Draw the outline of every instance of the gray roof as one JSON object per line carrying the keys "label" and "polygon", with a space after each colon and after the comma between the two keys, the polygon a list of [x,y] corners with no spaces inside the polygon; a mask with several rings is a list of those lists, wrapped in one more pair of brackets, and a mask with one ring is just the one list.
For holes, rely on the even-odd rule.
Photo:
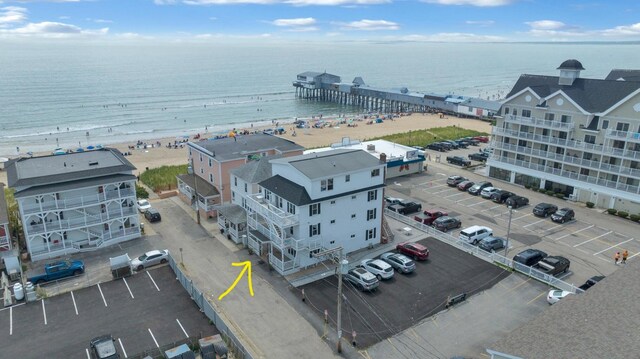
{"label": "gray roof", "polygon": [[311,77],[316,77],[322,74],[321,72],[305,71],[307,72],[305,72],[298,74],[298,76]]}
{"label": "gray roof", "polygon": [[575,70],[585,70],[581,62],[575,59],[568,59],[570,60],[566,60],[556,69]]}
{"label": "gray roof", "polygon": [[336,175],[350,173],[380,165],[380,161],[369,154],[365,151],[357,149],[338,149],[334,150],[326,151],[321,152],[272,160],[272,163],[288,163],[291,165],[311,180],[328,177]]}
{"label": "gray roof", "polygon": [[0,224],[5,224],[9,222],[8,217],[7,203],[5,197],[4,188],[4,184],[0,182]]}
{"label": "gray roof", "polygon": [[132,171],[136,169],[117,149],[105,148],[104,149],[60,155],[52,155],[28,158],[21,158],[10,162],[7,168],[8,186],[13,187],[38,186],[73,181],[81,179],[98,177]]}
{"label": "gray roof", "polygon": [[197,176],[194,174],[181,174],[176,177],[195,190],[197,180],[197,194],[204,197],[209,197],[220,194],[217,188],[199,176]]}
{"label": "gray roof", "polygon": [[604,80],[612,80],[616,81],[621,79],[625,81],[640,81],[640,70],[622,69],[613,69],[607,76]]}
{"label": "gray roof", "polygon": [[241,158],[245,158],[249,155],[276,149],[279,152],[284,153],[294,151],[301,151],[305,148],[292,141],[281,138],[276,136],[264,134],[252,134],[250,135],[237,135],[235,140],[231,137],[201,141],[196,143],[190,142],[189,146],[197,149],[202,148],[219,161],[233,160]]}
{"label": "gray roof", "polygon": [[15,196],[16,198],[20,198],[43,194],[51,193],[76,189],[81,188],[98,186],[98,185],[117,182],[135,180],[135,176],[131,174],[115,174],[105,176],[81,179],[73,181],[60,182],[44,185],[30,187],[20,191],[16,191]]}
{"label": "gray roof", "polygon": [[243,207],[236,204],[224,204],[216,207],[219,214],[223,216],[226,219],[235,224],[244,223],[247,221],[246,211]]}
{"label": "gray roof", "polygon": [[233,169],[229,172],[234,175],[248,183],[258,183],[272,176],[272,166],[270,160],[279,158],[283,157],[280,155],[273,156],[266,156],[257,161],[252,161],[242,166]]}
{"label": "gray roof", "polygon": [[640,340],[638,340],[637,327],[640,320],[640,302],[637,297],[640,292],[640,261],[632,260],[609,276],[592,287],[584,293],[567,297],[555,304],[531,321],[500,339],[488,349],[525,358],[569,358],[594,359],[633,356],[640,351]]}
{"label": "gray roof", "polygon": [[297,206],[309,204],[313,202],[308,193],[304,187],[289,180],[279,175],[275,175],[259,183],[259,185]]}
{"label": "gray roof", "polygon": [[538,96],[545,97],[559,90],[561,90],[581,107],[585,110],[591,113],[597,113],[605,111],[635,91],[640,88],[640,83],[636,82],[578,78],[574,80],[573,85],[558,85],[559,77],[555,76],[548,76],[524,74],[518,80],[506,97],[508,98],[528,87],[532,89]]}

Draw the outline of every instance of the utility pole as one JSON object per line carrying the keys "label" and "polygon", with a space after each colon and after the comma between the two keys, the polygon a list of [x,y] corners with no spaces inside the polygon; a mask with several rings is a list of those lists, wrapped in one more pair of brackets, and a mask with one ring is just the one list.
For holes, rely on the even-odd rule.
{"label": "utility pole", "polygon": [[507,233],[506,240],[504,255],[506,258],[508,253],[509,243],[510,234],[511,224],[512,219],[513,207],[512,206],[509,206],[509,216]]}
{"label": "utility pole", "polygon": [[337,313],[337,352],[342,354],[342,347],[341,343],[342,333],[342,319],[341,310],[342,304],[343,272],[346,267],[347,269],[348,262],[343,256],[342,252],[343,248],[341,246],[336,248],[330,249],[319,252],[313,255],[315,258],[326,256],[331,256],[336,263],[337,261],[338,281]]}

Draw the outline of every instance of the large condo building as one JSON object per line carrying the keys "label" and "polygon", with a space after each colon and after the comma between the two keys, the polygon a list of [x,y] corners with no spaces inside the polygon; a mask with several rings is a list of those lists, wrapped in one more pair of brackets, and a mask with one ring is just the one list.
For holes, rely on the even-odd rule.
{"label": "large condo building", "polygon": [[12,161],[7,168],[8,182],[9,186],[15,189],[15,197],[18,203],[27,247],[32,260],[40,260],[77,252],[94,250],[128,240],[140,237],[139,217],[136,208],[135,176],[131,173],[136,168],[115,149],[99,150],[54,156],[23,158]]}
{"label": "large condo building", "polygon": [[525,75],[521,76],[503,102],[501,113],[493,129],[494,155],[487,161],[490,176],[517,184],[552,190],[578,201],[595,203],[598,207],[619,209],[635,213],[640,213],[640,70],[612,70],[605,79],[592,79],[580,78],[580,71],[585,69],[578,60],[567,60],[561,64],[559,76]]}

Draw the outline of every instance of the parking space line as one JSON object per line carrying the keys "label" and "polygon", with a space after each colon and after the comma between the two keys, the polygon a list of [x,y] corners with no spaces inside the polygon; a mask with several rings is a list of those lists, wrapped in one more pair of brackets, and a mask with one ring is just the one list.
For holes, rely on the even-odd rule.
{"label": "parking space line", "polygon": [[573,246],[574,248],[590,242],[597,239],[607,235],[613,232],[614,231],[610,231],[608,232],[590,239],[583,242],[577,244]]}
{"label": "parking space line", "polygon": [[542,292],[533,299],[526,303],[528,304],[526,305],[530,304],[538,299],[542,296],[546,294],[548,292]]}
{"label": "parking space line", "polygon": [[593,225],[590,226],[579,230],[578,230],[555,239],[556,241],[571,235],[576,234],[589,229],[595,226]]}
{"label": "parking space line", "polygon": [[99,282],[97,285],[99,289],[101,295],[105,306],[106,307],[108,306],[105,298],[102,291]]}
{"label": "parking space line", "polygon": [[424,190],[437,188],[447,186],[447,184],[442,184],[438,185],[430,185],[425,188],[424,189]]}
{"label": "parking space line", "polygon": [[146,271],[147,274],[153,283],[157,290],[157,291],[161,291],[160,290],[157,285],[156,283],[149,272],[150,271]]}
{"label": "parking space line", "polygon": [[513,220],[516,220],[526,217],[533,215],[532,213],[528,213],[528,214],[520,216],[520,217],[513,218]]}
{"label": "parking space line", "polygon": [[507,290],[507,293],[512,291],[523,285],[529,281],[530,279],[531,278],[527,278],[527,279],[523,281],[517,285]]}
{"label": "parking space line", "polygon": [[42,306],[44,319],[44,324],[47,325],[47,321],[46,312],[45,306],[44,299],[40,302],[42,302]]}
{"label": "parking space line", "polygon": [[[632,255],[627,259],[630,259],[634,257],[635,257],[640,254],[640,252],[637,253]],[[597,257],[600,258],[602,257]],[[608,259],[607,260],[608,262]]]}
{"label": "parking space line", "polygon": [[492,210],[503,206],[499,204],[497,205],[496,205],[487,209],[488,210]]}
{"label": "parking space line", "polygon": [[525,228],[529,226],[534,225],[543,221],[545,221],[545,219],[541,219],[537,221],[523,226],[523,228]]}
{"label": "parking space line", "polygon": [[10,336],[11,336],[13,331],[12,328],[13,330],[12,323],[12,307],[10,307]]}
{"label": "parking space line", "polygon": [[496,215],[494,215],[494,217],[498,217],[509,213],[509,211],[505,211],[507,212],[500,213]]}
{"label": "parking space line", "polygon": [[609,250],[617,247],[621,245],[631,241],[635,239],[634,238],[630,238],[630,239],[616,244],[609,247],[605,249],[600,251],[593,254],[594,256],[602,253]]}
{"label": "parking space line", "polygon": [[469,197],[461,200],[456,201],[456,203],[458,203],[469,200],[470,199],[476,199],[476,197],[472,196]]}
{"label": "parking space line", "polygon": [[118,338],[118,341],[119,343],[125,358],[128,358],[126,351],[122,343],[121,338]]}
{"label": "parking space line", "polygon": [[176,317],[176,320],[178,324],[187,338],[189,338],[189,337],[186,331],[178,319]]}
{"label": "parking space line", "polygon": [[73,291],[70,292],[74,306],[75,312],[75,314],[78,315],[78,311],[77,306],[73,292]]}
{"label": "parking space line", "polygon": [[154,342],[158,349],[159,348],[160,348],[157,341],[152,332],[150,328],[148,328],[148,330]]}
{"label": "parking space line", "polygon": [[450,199],[449,198],[458,196],[466,194],[465,192],[460,192],[455,194],[443,197],[446,199]]}
{"label": "parking space line", "polygon": [[88,348],[85,348],[86,353],[87,357],[87,359],[91,359],[91,356]]}
{"label": "parking space line", "polygon": [[455,188],[448,188],[444,190],[442,190],[434,193],[432,194],[437,194],[453,190],[455,190]]}
{"label": "parking space line", "polygon": [[471,207],[484,203],[485,203],[487,202],[483,200],[483,201],[477,203],[471,204],[473,205],[469,205],[466,207]]}
{"label": "parking space line", "polygon": [[545,229],[543,230],[546,231],[552,231],[560,227],[561,227],[565,226],[563,224],[559,224],[557,225],[556,225],[552,227]]}
{"label": "parking space line", "polygon": [[126,279],[127,278],[122,277],[124,278],[122,278],[129,292],[132,299],[134,299],[134,296],[131,291],[130,287],[129,287],[127,282]]}

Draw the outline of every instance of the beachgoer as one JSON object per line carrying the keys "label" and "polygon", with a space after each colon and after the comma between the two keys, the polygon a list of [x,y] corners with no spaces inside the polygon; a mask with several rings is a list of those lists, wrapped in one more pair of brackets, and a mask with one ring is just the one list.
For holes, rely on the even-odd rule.
{"label": "beachgoer", "polygon": [[625,249],[622,254],[622,262],[620,263],[625,264],[626,264],[626,263],[628,256],[628,250]]}
{"label": "beachgoer", "polygon": [[21,152],[20,151],[19,146],[16,147],[17,153]]}
{"label": "beachgoer", "polygon": [[617,265],[620,259],[620,252],[616,252],[614,256],[614,260],[616,265]]}

